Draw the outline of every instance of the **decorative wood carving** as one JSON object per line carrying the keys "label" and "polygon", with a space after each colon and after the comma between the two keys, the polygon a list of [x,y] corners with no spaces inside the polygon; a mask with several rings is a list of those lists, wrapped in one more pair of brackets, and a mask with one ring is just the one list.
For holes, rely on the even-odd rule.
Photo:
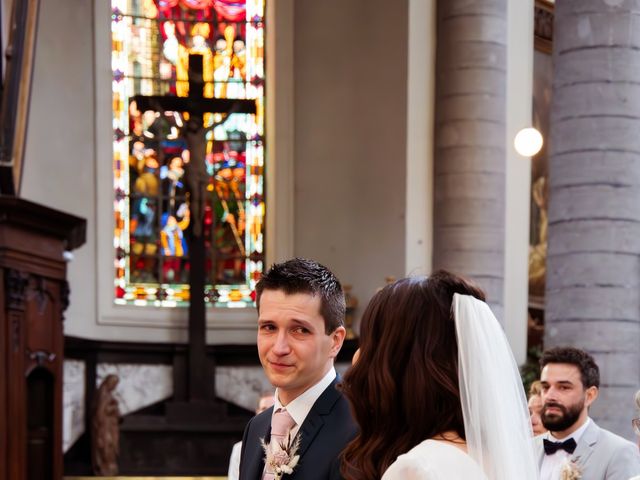
{"label": "decorative wood carving", "polygon": [[9,268],[5,270],[5,287],[6,303],[5,308],[8,310],[24,311],[25,305],[25,292],[28,281],[28,275],[15,269]]}
{"label": "decorative wood carving", "polygon": [[44,315],[47,308],[52,297],[51,292],[47,291],[46,279],[41,276],[33,276],[33,283],[31,287],[28,292],[28,299],[31,300],[35,300],[35,301],[39,315]]}
{"label": "decorative wood carving", "polygon": [[17,312],[13,312],[8,315],[10,325],[11,339],[11,349],[14,353],[20,350],[21,329],[21,325],[22,321],[21,316],[16,313]]}
{"label": "decorative wood carving", "polygon": [[69,305],[70,289],[69,282],[65,280],[61,283],[60,297],[61,313],[61,317],[64,321],[64,313],[67,309]]}
{"label": "decorative wood carving", "polygon": [[34,360],[38,366],[41,366],[47,362],[52,363],[56,358],[56,354],[46,351],[40,350],[33,352],[28,350],[27,352],[30,360]]}

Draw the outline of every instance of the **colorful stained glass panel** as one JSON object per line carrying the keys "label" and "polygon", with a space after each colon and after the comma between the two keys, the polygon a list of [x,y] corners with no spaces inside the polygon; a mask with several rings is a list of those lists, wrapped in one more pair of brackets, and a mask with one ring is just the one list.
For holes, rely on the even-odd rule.
{"label": "colorful stained glass panel", "polygon": [[[253,305],[255,285],[264,267],[264,78],[264,0],[112,0],[112,44],[114,236],[115,304],[177,306],[188,304],[190,260],[188,244],[194,222],[201,222],[205,236],[207,284],[204,297],[210,305],[233,308]],[[132,98],[136,95],[189,96],[189,54],[201,54],[203,62],[204,97],[213,98],[248,99],[256,100],[257,114],[204,114],[206,153],[203,166],[190,164],[191,156],[182,132],[189,113],[157,110],[140,111]],[[190,204],[192,194],[187,187],[188,175],[196,169],[206,172],[201,193],[204,197],[204,209],[199,218],[192,218]]]}

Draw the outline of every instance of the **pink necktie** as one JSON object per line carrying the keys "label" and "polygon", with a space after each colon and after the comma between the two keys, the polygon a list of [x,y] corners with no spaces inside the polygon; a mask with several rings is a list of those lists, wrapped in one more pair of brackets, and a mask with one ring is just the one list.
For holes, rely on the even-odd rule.
{"label": "pink necktie", "polygon": [[[280,449],[280,445],[287,445],[289,439],[288,437],[291,430],[296,424],[295,420],[291,416],[284,408],[280,408],[273,414],[271,424],[271,435],[269,449]],[[269,465],[266,465],[263,480],[274,480],[275,477]]]}

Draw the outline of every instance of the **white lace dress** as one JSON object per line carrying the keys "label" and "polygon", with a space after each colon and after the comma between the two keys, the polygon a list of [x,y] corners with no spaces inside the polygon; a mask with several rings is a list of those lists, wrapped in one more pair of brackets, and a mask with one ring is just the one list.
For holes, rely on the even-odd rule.
{"label": "white lace dress", "polygon": [[475,461],[462,450],[448,443],[434,440],[426,440],[413,448],[408,452],[399,456],[383,475],[382,480],[487,480],[483,472]]}

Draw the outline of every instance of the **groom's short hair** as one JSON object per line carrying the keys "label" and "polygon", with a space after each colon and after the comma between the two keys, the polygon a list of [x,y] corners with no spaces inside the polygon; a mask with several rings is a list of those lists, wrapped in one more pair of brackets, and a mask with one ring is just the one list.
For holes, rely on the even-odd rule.
{"label": "groom's short hair", "polygon": [[582,383],[585,389],[593,386],[599,388],[600,380],[599,368],[592,356],[585,351],[574,347],[556,347],[544,351],[540,360],[540,367],[543,368],[550,363],[561,363],[575,365],[580,371]]}
{"label": "groom's short hair", "polygon": [[260,308],[260,299],[264,290],[280,290],[289,295],[300,293],[305,293],[320,297],[321,303],[320,312],[324,320],[326,334],[329,335],[339,327],[344,325],[346,307],[343,289],[338,279],[328,268],[312,260],[301,258],[294,258],[281,263],[275,264],[264,274],[256,286],[256,304],[259,312]]}

